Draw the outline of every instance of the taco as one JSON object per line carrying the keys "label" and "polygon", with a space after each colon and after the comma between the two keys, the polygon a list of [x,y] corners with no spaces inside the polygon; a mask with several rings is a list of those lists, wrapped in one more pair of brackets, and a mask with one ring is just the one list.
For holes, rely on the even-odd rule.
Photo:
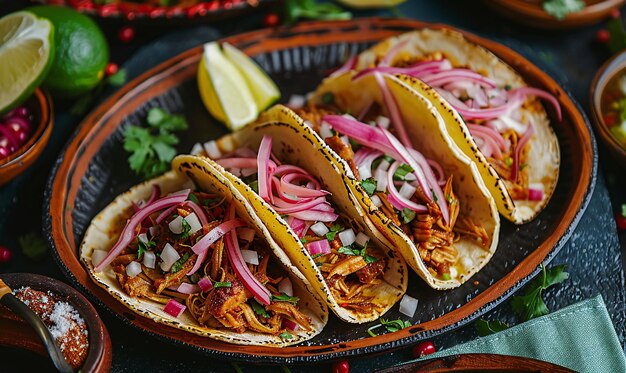
{"label": "taco", "polygon": [[173,162],[176,170],[136,186],[119,196],[94,218],[87,230],[80,249],[81,260],[94,281],[134,312],[160,323],[200,335],[235,344],[282,347],[302,342],[320,333],[328,319],[328,308],[298,269],[294,267],[282,249],[273,239],[254,211],[220,174],[212,173],[200,164],[187,159]]}
{"label": "taco", "polygon": [[485,265],[496,250],[500,224],[495,203],[479,174],[476,164],[463,154],[446,132],[444,121],[432,102],[395,76],[375,73],[354,81],[355,72],[350,71],[325,80],[311,97],[307,107],[297,112],[313,128],[341,159],[335,163],[348,175],[358,180],[353,189],[365,209],[372,212],[374,224],[404,257],[409,265],[434,288],[447,289],[459,286]]}
{"label": "taco", "polygon": [[325,159],[333,153],[312,132],[293,119],[282,115],[280,107],[275,107],[264,116],[265,120],[207,144],[206,148],[215,161],[205,158],[207,162],[218,168],[249,201],[279,244],[284,247],[291,260],[318,290],[338,317],[347,322],[362,323],[376,320],[393,306],[403,295],[407,289],[408,273],[404,260],[388,248],[389,244],[376,231],[358,201],[344,183],[341,174],[334,164]]}
{"label": "taco", "polygon": [[[557,99],[545,91],[529,87],[518,73],[488,50],[465,39],[462,34],[448,30],[423,29],[387,39],[359,55],[353,67],[361,72],[354,79],[376,72],[396,74],[421,95],[429,99],[445,121],[447,133],[467,156],[478,165],[480,173],[493,196],[502,215],[517,224],[530,221],[546,206],[555,189],[559,172],[560,156],[558,142],[540,98],[552,105],[559,120],[562,114]],[[413,79],[417,78],[428,85],[423,84]]]}

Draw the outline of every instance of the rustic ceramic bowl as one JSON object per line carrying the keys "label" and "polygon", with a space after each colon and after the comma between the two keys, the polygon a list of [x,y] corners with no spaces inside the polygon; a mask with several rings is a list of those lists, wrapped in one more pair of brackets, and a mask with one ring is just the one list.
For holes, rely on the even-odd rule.
{"label": "rustic ceramic bowl", "polygon": [[617,141],[610,132],[604,120],[601,109],[601,101],[602,95],[609,81],[617,74],[626,72],[626,49],[613,57],[608,61],[599,69],[594,78],[591,85],[590,96],[590,104],[596,130],[605,146],[620,164],[626,168],[626,148]]}
{"label": "rustic ceramic bowl", "polygon": [[543,0],[485,0],[484,3],[504,16],[514,21],[533,27],[544,29],[571,29],[591,25],[599,22],[607,18],[613,9],[619,8],[624,4],[625,0],[585,0],[586,7],[581,11],[568,14],[564,19],[560,20],[549,14],[543,9],[542,4]]}
{"label": "rustic ceramic bowl", "polygon": [[[87,358],[81,368],[83,372],[107,373],[111,366],[111,341],[106,327],[89,301],[76,290],[64,283],[55,279],[41,275],[26,273],[15,273],[13,274],[0,274],[0,278],[13,290],[23,287],[29,287],[36,290],[51,292],[58,295],[73,306],[85,321],[87,325],[89,336],[89,346]],[[27,323],[4,307],[0,307],[0,345],[29,350],[48,357],[47,353],[40,339]]]}
{"label": "rustic ceramic bowl", "polygon": [[6,184],[29,167],[41,154],[49,140],[53,127],[53,108],[50,96],[39,88],[35,92],[24,104],[34,116],[33,124],[35,127],[33,134],[25,144],[17,151],[6,158],[0,161],[0,186]]}
{"label": "rustic ceramic bowl", "polygon": [[[550,261],[571,235],[591,197],[597,166],[594,142],[589,124],[569,95],[550,77],[519,54],[502,45],[464,32],[470,40],[491,50],[520,73],[530,85],[548,91],[557,98],[563,113],[563,121],[556,120],[554,110],[547,108],[560,144],[562,165],[556,191],[547,207],[534,221],[518,227],[503,219],[499,246],[491,261],[469,281],[457,289],[442,292],[431,289],[412,272],[407,293],[419,300],[415,316],[409,319],[412,327],[370,338],[366,330],[377,323],[356,325],[343,322],[332,315],[323,331],[313,339],[296,346],[281,348],[233,345],[162,325],[133,312],[93,282],[77,257],[78,249],[86,229],[93,217],[112,200],[140,180],[127,166],[128,154],[123,150],[122,131],[126,126],[143,121],[149,108],[157,106],[184,115],[189,123],[189,130],[180,136],[179,153],[188,152],[195,142],[217,138],[226,132],[226,128],[209,115],[199,96],[196,80],[197,67],[202,54],[202,47],[187,51],[148,71],[119,90],[87,116],[60,156],[47,188],[44,217],[45,229],[60,267],[75,285],[122,320],[148,334],[218,358],[263,363],[280,363],[315,362],[399,348],[464,325],[498,305],[538,273],[542,264]],[[305,94],[315,88],[324,76],[350,56],[387,37],[419,28],[451,28],[444,25],[435,25],[404,19],[365,18],[347,21],[301,23],[293,27],[259,30],[224,39],[252,56],[270,75],[281,90],[284,103],[293,94]],[[395,305],[384,318],[407,320]]]}

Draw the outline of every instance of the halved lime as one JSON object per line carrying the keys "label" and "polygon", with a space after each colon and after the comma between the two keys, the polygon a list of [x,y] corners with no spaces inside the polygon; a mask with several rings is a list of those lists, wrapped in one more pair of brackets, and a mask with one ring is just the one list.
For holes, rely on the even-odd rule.
{"label": "halved lime", "polygon": [[260,111],[264,110],[280,98],[280,92],[277,86],[267,74],[249,57],[241,51],[228,43],[223,43],[223,47],[224,55],[235,65],[246,80],[256,103]]}
{"label": "halved lime", "polygon": [[198,83],[201,97],[209,112],[217,119],[222,121],[233,131],[238,129],[255,120],[259,113],[259,109],[244,77],[231,61],[225,57],[218,43],[212,42],[206,44],[198,72]]}
{"label": "halved lime", "polygon": [[0,112],[6,111],[17,105],[33,93],[37,86],[41,83],[52,63],[54,51],[53,32],[53,25],[47,20],[38,18],[30,12],[20,11],[8,15],[0,19]]}

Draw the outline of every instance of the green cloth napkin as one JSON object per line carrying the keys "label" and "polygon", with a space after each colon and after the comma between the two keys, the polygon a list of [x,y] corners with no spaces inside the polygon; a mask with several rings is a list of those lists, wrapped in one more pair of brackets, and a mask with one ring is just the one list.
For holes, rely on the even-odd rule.
{"label": "green cloth napkin", "polygon": [[595,297],[567,307],[555,312],[512,327],[506,330],[443,350],[421,359],[428,359],[458,354],[475,353],[487,353],[525,357],[546,361],[572,369],[579,372],[626,372],[626,361],[625,356],[602,298],[599,294]]}

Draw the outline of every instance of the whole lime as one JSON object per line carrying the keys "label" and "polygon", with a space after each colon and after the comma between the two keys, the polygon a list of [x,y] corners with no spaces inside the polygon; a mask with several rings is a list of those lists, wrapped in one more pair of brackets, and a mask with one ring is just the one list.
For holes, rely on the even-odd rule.
{"label": "whole lime", "polygon": [[105,69],[109,59],[109,51],[107,42],[102,32],[95,22],[88,17],[70,8],[59,6],[35,6],[27,9],[40,17],[50,20],[54,26],[55,55],[52,65],[43,85],[54,94],[62,98],[71,98],[76,97],[92,89],[101,81],[105,74]]}

